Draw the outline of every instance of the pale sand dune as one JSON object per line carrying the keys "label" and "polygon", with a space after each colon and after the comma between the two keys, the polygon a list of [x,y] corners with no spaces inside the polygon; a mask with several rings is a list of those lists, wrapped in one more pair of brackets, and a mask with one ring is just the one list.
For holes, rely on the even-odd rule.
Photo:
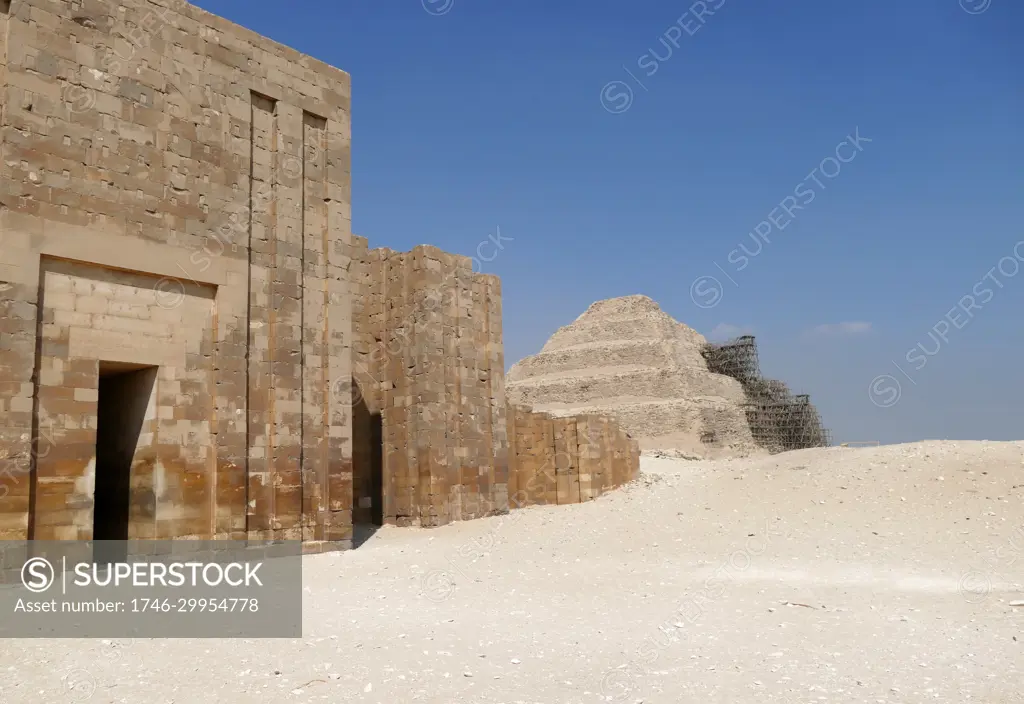
{"label": "pale sand dune", "polygon": [[[809,704],[1020,702],[1024,670],[1024,608],[1009,606],[1024,590],[1024,443],[925,442],[868,449],[820,448],[760,458],[699,461],[644,457],[641,480],[588,504],[535,508],[431,530],[383,529],[358,551],[306,557],[305,637],[300,641],[9,641],[0,643],[3,702],[176,703],[322,702],[458,704],[578,704],[603,702],[656,704],[777,702]],[[61,678],[68,673],[90,690],[65,691]]]}

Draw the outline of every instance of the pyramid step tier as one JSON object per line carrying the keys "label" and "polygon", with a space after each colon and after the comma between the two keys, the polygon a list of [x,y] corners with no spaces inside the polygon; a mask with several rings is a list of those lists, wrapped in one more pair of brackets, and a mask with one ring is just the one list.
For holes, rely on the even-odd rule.
{"label": "pyramid step tier", "polygon": [[636,401],[692,398],[696,396],[718,396],[735,404],[743,404],[744,397],[741,385],[729,377],[709,374],[705,369],[680,367],[669,369],[621,365],[609,367],[547,374],[508,383],[507,394],[513,402],[533,406],[539,404],[606,404],[608,399],[626,397]]}
{"label": "pyramid step tier", "polygon": [[557,373],[609,367],[629,366],[640,367],[669,368],[677,366],[696,366],[701,363],[695,354],[687,354],[671,342],[660,339],[639,339],[635,340],[592,341],[541,353],[523,360],[514,366],[508,377],[509,384],[536,377]]}
{"label": "pyramid step tier", "polygon": [[642,449],[663,449],[672,448],[686,451],[698,456],[712,456],[717,453],[726,454],[742,454],[752,449],[753,442],[744,411],[735,404],[719,397],[698,396],[686,399],[674,399],[637,401],[626,397],[605,399],[601,403],[572,405],[564,404],[539,404],[533,409],[558,416],[577,414],[594,414],[614,416],[625,431],[638,438]]}
{"label": "pyramid step tier", "polygon": [[667,316],[653,317],[641,319],[601,320],[600,321],[582,320],[559,329],[542,348],[541,353],[576,347],[587,343],[650,340],[673,341],[678,338],[686,347],[696,347],[699,343],[694,340],[687,339],[687,330]]}

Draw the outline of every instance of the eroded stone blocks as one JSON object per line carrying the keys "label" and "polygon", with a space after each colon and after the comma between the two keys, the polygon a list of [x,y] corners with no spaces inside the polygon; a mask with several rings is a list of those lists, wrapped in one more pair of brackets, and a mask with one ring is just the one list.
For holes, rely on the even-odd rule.
{"label": "eroded stone blocks", "polygon": [[639,473],[639,445],[613,419],[601,416],[587,415],[557,417],[518,406],[509,406],[507,416],[510,453],[509,489],[511,507],[578,503],[591,500],[636,478]]}

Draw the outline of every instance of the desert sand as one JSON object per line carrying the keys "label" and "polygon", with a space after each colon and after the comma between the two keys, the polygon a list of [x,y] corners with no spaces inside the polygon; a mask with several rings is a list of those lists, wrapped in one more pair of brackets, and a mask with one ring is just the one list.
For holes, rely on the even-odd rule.
{"label": "desert sand", "polygon": [[1024,679],[1024,607],[1010,606],[1024,595],[1024,442],[932,442],[864,449],[824,448],[757,458],[695,461],[645,455],[640,480],[587,504],[530,508],[507,515],[427,530],[382,528],[356,551],[305,557],[304,637],[300,640],[228,641],[150,640],[28,640],[0,642],[3,702],[177,703],[322,702],[499,704],[811,702],[1021,702]]}

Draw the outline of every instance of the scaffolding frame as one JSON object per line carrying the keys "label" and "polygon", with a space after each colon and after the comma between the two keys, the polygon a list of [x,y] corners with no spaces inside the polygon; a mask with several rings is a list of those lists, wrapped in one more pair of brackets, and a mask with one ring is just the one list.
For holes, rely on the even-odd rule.
{"label": "scaffolding frame", "polygon": [[823,426],[821,416],[807,394],[792,394],[786,384],[778,380],[764,379],[761,375],[755,336],[745,335],[722,343],[707,343],[701,351],[710,371],[736,379],[741,385],[747,400],[743,406],[754,442],[773,453],[799,449],[832,446],[831,432]]}

